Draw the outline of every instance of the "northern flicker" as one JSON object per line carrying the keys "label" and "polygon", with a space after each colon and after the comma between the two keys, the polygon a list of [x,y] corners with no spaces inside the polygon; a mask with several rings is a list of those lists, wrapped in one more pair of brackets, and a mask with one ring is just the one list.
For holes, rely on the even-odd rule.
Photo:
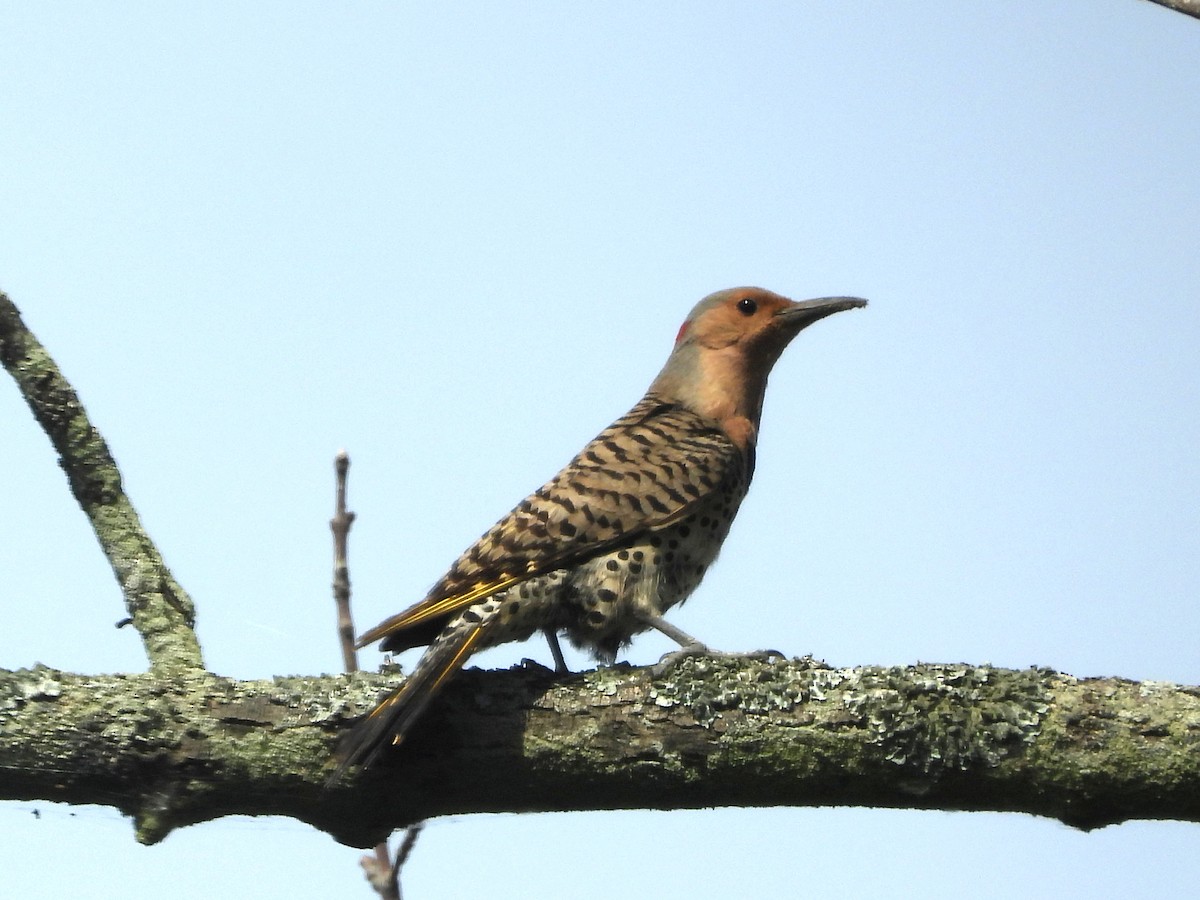
{"label": "northern flicker", "polygon": [[705,652],[705,646],[661,617],[691,594],[716,556],[752,479],[757,435],[768,374],[785,347],[803,328],[832,313],[867,305],[861,298],[835,297],[795,302],[760,288],[737,288],[714,293],[696,305],[678,331],[672,353],[642,400],[595,438],[553,478],[517,506],[465,551],[422,601],[362,634],[358,647],[382,640],[381,649],[394,652],[428,644],[411,675],[350,732],[339,750],[340,763],[334,779],[349,765],[371,762],[388,743],[400,743],[443,684],[479,649],[545,632],[562,668],[555,635],[564,631],[573,644],[608,662],[637,634],[653,627],[680,643],[686,652]]}

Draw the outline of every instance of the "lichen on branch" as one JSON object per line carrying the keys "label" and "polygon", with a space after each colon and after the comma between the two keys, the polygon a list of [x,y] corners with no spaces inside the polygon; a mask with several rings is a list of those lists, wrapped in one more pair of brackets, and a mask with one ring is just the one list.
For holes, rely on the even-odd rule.
{"label": "lichen on branch", "polygon": [[129,618],[141,636],[152,670],[163,671],[204,667],[194,628],[194,606],[189,596],[172,575],[125,492],[120,473],[105,440],[91,422],[79,398],[50,355],[24,323],[16,307],[5,293],[0,292],[0,362],[13,378],[36,419],[52,443],[73,495],[88,519],[120,586]]}
{"label": "lichen on branch", "polygon": [[397,676],[372,674],[238,681],[200,672],[165,681],[154,673],[86,677],[39,667],[0,674],[0,798],[110,804],[134,818],[139,840],[155,843],[176,828],[232,814],[292,816],[355,846],[370,846],[395,829],[434,816],[487,812],[828,805],[1025,812],[1089,829],[1132,819],[1167,818],[1200,822],[1200,692],[1196,688],[1110,679],[1078,679],[1045,669],[1011,670],[965,664],[835,668],[807,659],[742,662],[699,658],[655,679],[648,669],[619,666],[562,678],[535,665],[500,671],[468,670],[451,686],[405,745],[388,753],[378,765],[326,788],[338,736]]}

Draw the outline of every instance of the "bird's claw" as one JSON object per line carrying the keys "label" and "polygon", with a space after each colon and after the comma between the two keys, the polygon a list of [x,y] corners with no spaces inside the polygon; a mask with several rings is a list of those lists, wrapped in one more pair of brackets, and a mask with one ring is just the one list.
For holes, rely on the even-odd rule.
{"label": "bird's claw", "polygon": [[697,642],[692,644],[685,645],[676,650],[664,654],[651,670],[653,677],[658,678],[663,676],[682,660],[695,657],[711,655],[712,651],[703,643]]}
{"label": "bird's claw", "polygon": [[570,674],[569,672],[565,673],[549,667],[539,661],[526,657],[521,660],[517,667],[523,670],[547,677],[561,677],[565,674]]}

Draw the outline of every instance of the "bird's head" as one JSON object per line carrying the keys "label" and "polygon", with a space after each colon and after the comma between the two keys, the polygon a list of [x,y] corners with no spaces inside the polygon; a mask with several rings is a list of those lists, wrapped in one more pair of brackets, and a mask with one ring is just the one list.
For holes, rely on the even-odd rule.
{"label": "bird's head", "polygon": [[[867,300],[851,297],[828,297],[797,302],[761,288],[743,287],[713,293],[697,304],[680,327],[671,356],[649,390],[721,422],[744,419],[750,427],[750,442],[758,425],[767,378],[786,345],[805,327],[833,313],[866,305]],[[745,427],[736,422],[726,428],[736,440]]]}

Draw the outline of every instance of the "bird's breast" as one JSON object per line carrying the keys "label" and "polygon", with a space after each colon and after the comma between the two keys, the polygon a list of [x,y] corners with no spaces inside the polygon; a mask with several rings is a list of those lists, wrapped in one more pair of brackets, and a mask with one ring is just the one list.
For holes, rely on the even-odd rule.
{"label": "bird's breast", "polygon": [[645,614],[660,616],[693,593],[717,555],[746,490],[743,483],[720,495],[714,494],[677,522],[643,534],[628,545],[594,558],[568,574],[562,597],[563,620],[558,623],[577,647],[588,648],[600,660],[611,660],[636,634],[646,630]]}

